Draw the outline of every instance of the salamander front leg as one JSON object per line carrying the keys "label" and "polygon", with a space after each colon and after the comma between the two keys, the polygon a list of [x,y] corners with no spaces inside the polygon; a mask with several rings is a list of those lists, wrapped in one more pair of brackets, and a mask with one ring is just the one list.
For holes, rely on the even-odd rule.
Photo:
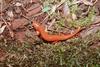
{"label": "salamander front leg", "polygon": [[41,34],[40,33],[39,31],[36,31],[36,34],[37,36]]}

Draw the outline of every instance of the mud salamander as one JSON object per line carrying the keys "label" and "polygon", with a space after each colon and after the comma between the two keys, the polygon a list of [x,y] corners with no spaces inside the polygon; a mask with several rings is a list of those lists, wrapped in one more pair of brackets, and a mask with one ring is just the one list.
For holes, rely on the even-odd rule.
{"label": "mud salamander", "polygon": [[40,37],[46,41],[51,42],[55,42],[69,39],[70,38],[71,38],[77,34],[81,31],[81,28],[79,26],[78,28],[74,33],[70,34],[62,34],[56,35],[48,34],[48,32],[46,32],[44,26],[39,23],[35,21],[33,21],[33,24],[32,24],[36,31],[39,32]]}

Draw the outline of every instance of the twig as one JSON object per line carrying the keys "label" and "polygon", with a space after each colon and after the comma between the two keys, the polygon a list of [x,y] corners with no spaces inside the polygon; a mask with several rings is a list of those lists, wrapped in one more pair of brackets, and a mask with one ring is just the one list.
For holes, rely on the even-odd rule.
{"label": "twig", "polygon": [[94,1],[93,5],[97,3],[98,1],[99,0],[95,0],[95,3]]}
{"label": "twig", "polygon": [[[21,14],[21,16],[30,21],[31,22],[33,21],[31,20],[27,17],[25,15]],[[30,24],[31,24],[31,23],[30,22]]]}
{"label": "twig", "polygon": [[48,29],[51,29],[52,25],[55,23],[55,19],[53,19],[50,24],[49,23]]}
{"label": "twig", "polygon": [[25,9],[23,5],[21,6],[25,12],[28,12],[26,8]]}

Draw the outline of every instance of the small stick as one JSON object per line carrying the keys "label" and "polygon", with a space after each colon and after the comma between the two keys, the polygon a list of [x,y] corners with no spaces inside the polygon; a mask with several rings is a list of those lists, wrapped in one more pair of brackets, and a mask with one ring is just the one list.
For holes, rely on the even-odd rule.
{"label": "small stick", "polygon": [[28,20],[32,22],[32,20],[31,20],[27,17],[26,16],[21,14],[21,16]]}

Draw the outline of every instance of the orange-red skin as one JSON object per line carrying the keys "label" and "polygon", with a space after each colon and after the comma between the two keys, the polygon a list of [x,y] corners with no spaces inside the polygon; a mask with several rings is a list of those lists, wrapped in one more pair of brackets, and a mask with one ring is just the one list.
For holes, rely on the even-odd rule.
{"label": "orange-red skin", "polygon": [[48,32],[46,32],[44,26],[39,23],[35,21],[33,21],[33,25],[32,23],[33,27],[37,30],[35,31],[38,31],[42,39],[43,38],[45,41],[54,42],[70,39],[68,38],[71,38],[77,34],[81,31],[81,30],[80,26],[74,33],[70,34],[64,34],[56,35],[48,34]]}

